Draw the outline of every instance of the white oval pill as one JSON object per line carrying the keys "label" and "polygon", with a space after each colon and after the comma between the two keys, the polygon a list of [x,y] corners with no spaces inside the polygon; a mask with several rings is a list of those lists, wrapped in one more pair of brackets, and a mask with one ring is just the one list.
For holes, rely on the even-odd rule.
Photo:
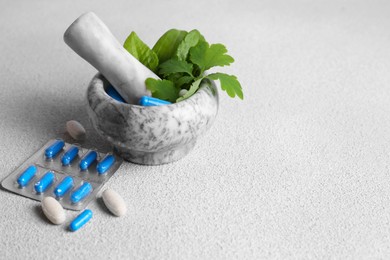
{"label": "white oval pill", "polygon": [[86,132],[84,127],[79,122],[74,120],[71,120],[66,123],[66,129],[69,134],[73,139],[78,140],[84,140],[86,135]]}
{"label": "white oval pill", "polygon": [[123,199],[118,193],[111,189],[108,189],[103,192],[102,197],[104,202],[106,206],[110,211],[110,212],[119,217],[125,215],[127,211],[127,208],[125,203]]}
{"label": "white oval pill", "polygon": [[185,95],[188,91],[187,89],[181,89],[179,92],[179,96],[181,96],[181,97]]}
{"label": "white oval pill", "polygon": [[52,223],[57,225],[60,224],[64,223],[65,219],[66,219],[64,210],[60,203],[54,198],[52,197],[44,197],[42,201],[42,209],[45,215]]}

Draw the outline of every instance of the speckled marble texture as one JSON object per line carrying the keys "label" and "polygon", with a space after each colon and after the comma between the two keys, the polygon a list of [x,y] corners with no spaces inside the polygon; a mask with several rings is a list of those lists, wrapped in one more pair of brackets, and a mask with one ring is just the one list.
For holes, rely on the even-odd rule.
{"label": "speckled marble texture", "polygon": [[213,82],[203,84],[197,92],[193,96],[186,100],[170,105],[146,107],[121,103],[113,99],[107,95],[104,89],[110,84],[102,75],[98,74],[92,80],[87,91],[87,109],[92,123],[98,132],[114,145],[116,152],[126,160],[136,163],[150,165],[157,165],[172,162],[180,159],[190,152],[196,143],[197,138],[210,128],[218,112],[218,92]]}

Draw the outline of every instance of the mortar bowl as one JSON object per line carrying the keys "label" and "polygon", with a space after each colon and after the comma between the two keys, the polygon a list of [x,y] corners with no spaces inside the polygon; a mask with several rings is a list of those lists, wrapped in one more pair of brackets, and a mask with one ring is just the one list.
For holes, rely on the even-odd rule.
{"label": "mortar bowl", "polygon": [[105,91],[111,84],[99,73],[93,77],[88,87],[86,97],[88,114],[92,124],[98,133],[112,144],[115,152],[126,160],[134,163],[146,165],[158,165],[177,161],[189,153],[194,147],[198,138],[204,134],[212,125],[217,115],[219,102],[217,87],[213,81],[204,81],[196,93],[184,100],[173,104],[158,106],[144,106],[122,103],[110,97]]}

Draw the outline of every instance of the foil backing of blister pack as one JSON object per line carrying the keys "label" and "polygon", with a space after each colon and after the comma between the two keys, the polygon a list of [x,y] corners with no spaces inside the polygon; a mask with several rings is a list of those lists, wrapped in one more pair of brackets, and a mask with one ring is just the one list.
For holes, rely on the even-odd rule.
{"label": "foil backing of blister pack", "polygon": [[[96,168],[97,164],[110,153],[103,153],[95,149],[87,149],[78,144],[74,144],[66,143],[62,149],[55,157],[48,159],[45,155],[45,150],[52,144],[59,139],[50,140],[2,181],[2,185],[6,190],[25,197],[40,201],[46,196],[51,196],[57,199],[64,208],[72,210],[81,210],[85,208],[90,201],[94,198],[104,185],[119,168],[123,161],[121,157],[114,155],[115,160],[111,167],[103,174],[99,174]],[[48,189],[41,193],[36,192],[34,188],[35,183],[48,171],[55,173],[55,179]],[[78,189],[84,182],[89,182],[92,187],[92,191],[83,199],[79,202],[73,203],[70,198],[72,192]],[[55,197],[54,188],[67,176],[72,176],[74,183],[73,187],[62,197]],[[37,166],[37,171],[35,175],[25,187],[21,187],[16,181],[22,173],[31,165]],[[79,150],[78,154],[69,166],[62,165],[61,159],[64,154],[71,146],[77,146]],[[96,151],[98,155],[96,159],[87,170],[81,170],[79,164],[82,159],[89,151]]]}

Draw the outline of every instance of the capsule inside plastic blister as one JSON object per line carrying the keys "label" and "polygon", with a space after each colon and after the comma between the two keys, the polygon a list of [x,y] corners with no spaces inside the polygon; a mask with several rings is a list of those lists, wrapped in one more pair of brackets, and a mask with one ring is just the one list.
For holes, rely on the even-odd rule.
{"label": "capsule inside plastic blister", "polygon": [[52,143],[45,151],[45,155],[47,159],[53,159],[63,148],[65,144],[64,140],[58,139]]}
{"label": "capsule inside plastic blister", "polygon": [[77,146],[73,145],[65,152],[61,159],[62,164],[65,166],[69,166],[72,162],[77,156],[79,152],[79,148]]}
{"label": "capsule inside plastic blister", "polygon": [[17,180],[17,182],[21,188],[25,187],[33,178],[36,175],[37,171],[37,167],[34,165],[30,165],[19,177]]}
{"label": "capsule inside plastic blister", "polygon": [[66,176],[54,189],[54,193],[59,199],[59,197],[63,197],[66,193],[72,189],[74,185],[74,181],[72,177],[70,176]]}
{"label": "capsule inside plastic blister", "polygon": [[71,194],[70,199],[72,203],[77,203],[79,202],[89,195],[92,191],[92,186],[89,182],[85,182]]}
{"label": "capsule inside plastic blister", "polygon": [[55,179],[55,175],[53,172],[49,171],[48,171],[40,178],[38,182],[35,183],[34,188],[37,193],[42,193],[46,191],[53,183]]}
{"label": "capsule inside plastic blister", "polygon": [[103,174],[107,172],[112,166],[115,162],[115,158],[112,154],[108,154],[98,163],[96,168],[98,173],[101,174]]}
{"label": "capsule inside plastic blister", "polygon": [[96,161],[98,155],[96,151],[89,151],[81,160],[79,165],[81,170],[85,171],[86,170]]}

